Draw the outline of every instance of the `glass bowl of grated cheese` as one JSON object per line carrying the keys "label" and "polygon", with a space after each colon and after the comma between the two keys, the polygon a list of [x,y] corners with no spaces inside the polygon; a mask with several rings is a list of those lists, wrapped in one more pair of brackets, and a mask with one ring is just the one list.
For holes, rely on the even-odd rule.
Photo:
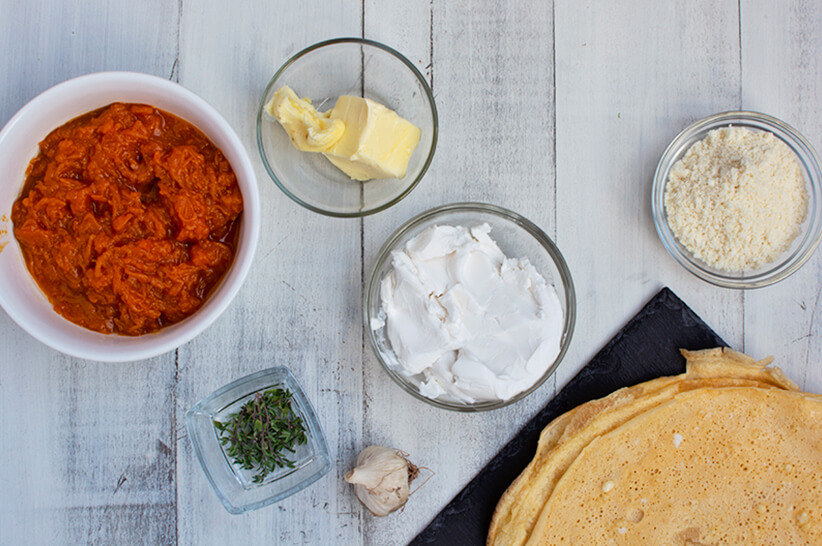
{"label": "glass bowl of grated cheese", "polygon": [[765,287],[787,278],[808,261],[822,239],[822,172],[819,159],[811,144],[793,128],[772,116],[750,111],[733,111],[714,115],[698,121],[685,129],[674,139],[662,155],[655,173],[652,188],[652,210],[656,229],[664,246],[677,262],[695,276],[720,287],[746,289]]}

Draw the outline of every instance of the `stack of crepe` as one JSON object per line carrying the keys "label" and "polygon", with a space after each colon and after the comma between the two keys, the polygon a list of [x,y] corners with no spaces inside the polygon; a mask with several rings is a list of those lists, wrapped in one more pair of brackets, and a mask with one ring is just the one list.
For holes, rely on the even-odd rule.
{"label": "stack of crepe", "polygon": [[648,381],[579,406],[551,422],[541,434],[535,458],[503,495],[495,512],[487,540],[489,545],[538,544],[676,544],[687,545],[742,544],[822,544],[822,396],[803,393],[777,368],[766,368],[771,360],[759,361],[725,348],[683,353],[687,360],[687,373]]}

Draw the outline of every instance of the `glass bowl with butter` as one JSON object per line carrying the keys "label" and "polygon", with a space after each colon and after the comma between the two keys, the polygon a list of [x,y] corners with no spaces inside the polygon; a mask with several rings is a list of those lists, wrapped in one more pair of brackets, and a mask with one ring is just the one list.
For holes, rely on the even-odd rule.
{"label": "glass bowl with butter", "polygon": [[293,200],[312,211],[335,217],[362,217],[388,208],[404,198],[420,181],[431,163],[437,143],[438,125],[436,108],[430,87],[416,66],[395,50],[378,42],[357,38],[339,38],[315,44],[297,53],[278,70],[267,86],[258,109],[257,140],[263,164],[276,185]]}
{"label": "glass bowl with butter", "polygon": [[465,412],[497,409],[520,400],[538,388],[552,374],[570,346],[576,315],[575,292],[570,272],[557,246],[539,227],[519,214],[494,205],[479,203],[457,203],[434,208],[415,217],[399,228],[382,246],[371,269],[364,295],[364,328],[375,355],[390,377],[410,394],[436,407]]}

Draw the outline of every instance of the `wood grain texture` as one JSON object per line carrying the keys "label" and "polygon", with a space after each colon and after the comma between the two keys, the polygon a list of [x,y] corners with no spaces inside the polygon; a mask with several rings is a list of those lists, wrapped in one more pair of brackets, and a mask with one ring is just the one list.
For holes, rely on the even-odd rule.
{"label": "wood grain texture", "polygon": [[[180,349],[179,396],[177,402],[177,426],[181,433],[177,448],[179,474],[178,503],[180,544],[232,544],[242,536],[245,543],[318,544],[355,544],[361,540],[359,504],[341,478],[349,458],[359,448],[362,421],[360,280],[360,222],[329,218],[310,212],[287,198],[263,171],[256,145],[256,114],[264,89],[278,67],[299,50],[325,38],[361,34],[361,4],[349,1],[329,2],[300,2],[301,22],[297,25],[294,12],[283,13],[264,3],[239,9],[228,3],[184,4],[181,28],[180,83],[202,96],[222,113],[239,135],[254,160],[262,201],[262,230],[255,262],[240,294],[223,316],[202,336]],[[230,381],[271,366],[287,366],[293,371],[315,406],[335,464],[332,472],[304,491],[271,507],[239,516],[229,515],[211,492],[184,432],[184,412],[201,398]]]}
{"label": "wood grain texture", "polygon": [[0,122],[4,123],[30,99],[53,85],[70,78],[89,73],[107,70],[130,70],[149,73],[166,78],[171,74],[176,54],[178,9],[176,3],[159,0],[132,2],[125,0],[96,3],[36,0],[29,2],[4,1],[0,10],[0,49],[3,53],[0,63],[3,79],[0,89]]}
{"label": "wood grain texture", "polygon": [[[0,543],[5,545],[28,544],[129,543],[137,536],[155,545],[176,541],[174,426],[173,419],[174,353],[143,362],[114,365],[82,361],[64,356],[40,344],[14,324],[5,313],[0,313],[0,394],[2,462],[0,466]],[[166,2],[112,2],[91,10],[77,3],[39,1],[23,3],[3,2],[0,11],[0,106],[0,123],[4,123],[29,99],[62,80],[87,73],[115,69],[144,71],[168,78],[175,58],[177,6]]]}
{"label": "wood grain texture", "polygon": [[[802,133],[818,151],[822,148],[822,100],[822,59],[822,10],[817,2],[793,0],[788,2],[742,1],[741,6],[742,34],[742,107],[776,116]],[[791,277],[774,286],[745,293],[745,349],[758,358],[773,354],[777,364],[804,389],[822,393],[822,256],[818,251],[808,264]]]}
{"label": "wood grain texture", "polygon": [[[40,91],[70,77],[101,70],[137,70],[176,80],[215,106],[236,130],[253,159],[261,191],[263,226],[254,266],[237,299],[209,330],[175,352],[147,361],[113,365],[79,361],[59,354],[36,342],[0,311],[0,436],[17,446],[0,452],[0,544],[403,544],[410,540],[569,378],[663,285],[669,286],[729,343],[759,357],[771,354],[806,389],[822,393],[822,258],[818,253],[805,268],[778,286],[746,293],[712,287],[690,276],[669,257],[654,231],[650,208],[650,180],[663,149],[684,126],[709,114],[742,107],[771,113],[799,129],[818,149],[822,148],[822,4],[810,1],[723,0],[676,3],[641,1],[550,2],[318,0],[297,3],[141,2],[77,3],[0,1],[0,124]],[[436,205],[468,200],[492,202],[527,216],[555,240],[568,262],[577,288],[578,320],[571,349],[552,380],[525,400],[503,410],[473,415],[444,412],[408,396],[387,377],[363,340],[361,290],[380,244],[405,220]],[[439,111],[439,145],[430,170],[418,187],[396,207],[363,220],[329,219],[301,208],[277,189],[263,169],[256,147],[255,116],[261,93],[277,67],[303,47],[336,36],[364,36],[391,45],[411,60],[431,83]],[[219,386],[252,372],[280,364],[291,368],[315,405],[332,453],[334,470],[313,486],[273,506],[240,516],[229,516],[211,491],[197,463],[185,431],[184,411]],[[373,443],[396,446],[436,473],[399,514],[377,520],[362,508],[342,478],[362,448]]]}
{"label": "wood grain texture", "polygon": [[608,3],[560,1],[556,5],[557,97],[557,221],[558,237],[578,289],[578,316],[575,340],[565,363],[558,371],[558,382],[563,385],[652,294],[667,284],[728,342],[737,345],[742,339],[741,293],[713,289],[687,274],[667,255],[654,230],[650,204],[651,181],[658,161],[668,143],[689,123],[713,113],[736,108],[739,103],[739,68],[738,17],[736,1],[673,3],[634,2]]}

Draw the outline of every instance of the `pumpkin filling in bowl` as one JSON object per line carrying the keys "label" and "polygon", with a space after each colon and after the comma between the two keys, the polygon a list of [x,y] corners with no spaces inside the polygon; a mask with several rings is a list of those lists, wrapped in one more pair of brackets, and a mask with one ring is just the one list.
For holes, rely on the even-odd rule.
{"label": "pumpkin filling in bowl", "polygon": [[40,144],[39,154],[29,164],[23,189],[12,210],[14,232],[29,271],[58,314],[74,323],[97,332],[135,336],[150,333],[182,320],[199,309],[233,261],[243,200],[234,172],[225,156],[200,130],[184,120],[149,105],[115,103],[72,120],[51,132]]}

